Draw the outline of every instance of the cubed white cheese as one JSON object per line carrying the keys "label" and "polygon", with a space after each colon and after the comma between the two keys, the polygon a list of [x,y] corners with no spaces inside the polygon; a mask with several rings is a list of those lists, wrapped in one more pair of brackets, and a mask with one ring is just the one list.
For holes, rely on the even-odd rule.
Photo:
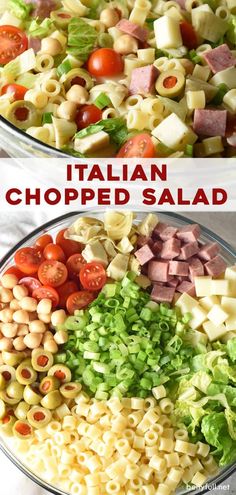
{"label": "cubed white cheese", "polygon": [[236,330],[236,315],[234,315],[230,316],[226,321],[225,324],[227,331],[232,331]]}
{"label": "cubed white cheese", "polygon": [[221,300],[221,305],[224,310],[230,314],[228,315],[235,315],[236,317],[236,298],[228,297],[223,296]]}
{"label": "cubed white cheese", "polygon": [[81,139],[80,138],[76,138],[74,144],[74,149],[79,152],[83,154],[86,153],[92,153],[97,151],[108,146],[109,144],[109,136],[106,132],[102,131],[99,132],[85,137]]}
{"label": "cubed white cheese", "polygon": [[235,280],[236,282],[236,265],[232,265],[234,266],[227,267],[225,271],[225,279],[231,280]]}
{"label": "cubed white cheese", "polygon": [[108,259],[107,254],[101,242],[97,240],[92,243],[86,245],[82,253],[82,254],[84,258],[88,263],[94,261],[98,262],[102,264],[106,267],[108,264]]}
{"label": "cubed white cheese", "polygon": [[223,324],[217,326],[212,323],[212,322],[208,320],[208,321],[203,323],[203,328],[206,333],[207,334],[210,341],[213,341],[218,339],[222,337],[227,331],[226,326]]}
{"label": "cubed white cheese", "polygon": [[199,300],[199,302],[202,307],[206,310],[210,311],[210,310],[215,304],[219,304],[220,302],[219,298],[216,296],[207,296],[203,298]]}
{"label": "cubed white cheese", "polygon": [[154,23],[154,28],[156,43],[158,49],[173,48],[177,48],[183,45],[179,21],[171,17],[165,15],[157,19]]}
{"label": "cubed white cheese", "polygon": [[199,305],[195,307],[191,310],[192,318],[189,323],[189,325],[192,329],[196,329],[200,327],[207,318],[207,314],[205,310]]}
{"label": "cubed white cheese", "polygon": [[211,283],[211,294],[214,295],[219,295],[217,296],[223,295],[227,296],[230,295],[230,285],[228,280],[222,279],[213,279]]}
{"label": "cubed white cheese", "polygon": [[193,309],[194,308],[198,306],[198,302],[193,298],[186,293],[183,293],[178,299],[176,302],[176,306],[177,306],[181,309],[182,313],[190,312],[191,313]]}
{"label": "cubed white cheese", "polygon": [[195,288],[197,297],[203,297],[212,295],[211,288],[212,277],[208,276],[200,276],[194,278]]}
{"label": "cubed white cheese", "polygon": [[165,118],[157,127],[152,130],[152,135],[168,147],[174,150],[179,150],[184,148],[188,144],[194,144],[197,139],[197,135],[174,113]]}
{"label": "cubed white cheese", "polygon": [[217,326],[220,325],[226,321],[229,316],[229,314],[220,306],[222,305],[215,304],[211,309],[207,315],[208,319],[215,325]]}

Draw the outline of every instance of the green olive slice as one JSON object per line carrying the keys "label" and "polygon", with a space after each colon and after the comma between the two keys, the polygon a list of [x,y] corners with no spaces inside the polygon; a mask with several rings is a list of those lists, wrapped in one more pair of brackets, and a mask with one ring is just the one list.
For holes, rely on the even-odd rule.
{"label": "green olive slice", "polygon": [[12,411],[7,411],[4,416],[0,421],[0,430],[5,434],[3,435],[12,436],[13,432],[13,427],[15,423],[16,419],[12,414]]}
{"label": "green olive slice", "polygon": [[47,371],[52,367],[54,359],[52,353],[49,352],[42,349],[34,349],[32,352],[32,359],[31,357],[32,366],[36,371],[41,372]]}
{"label": "green olive slice", "polygon": [[57,390],[55,391],[49,392],[46,396],[45,395],[41,401],[41,405],[45,408],[51,410],[55,409],[61,405],[62,403],[62,397],[59,391]]}
{"label": "green olive slice", "polygon": [[80,383],[74,382],[64,383],[60,388],[60,393],[66,398],[72,399],[76,397],[80,391],[82,387]]}
{"label": "green olive slice", "polygon": [[34,406],[34,407],[30,409],[27,415],[27,419],[30,424],[35,428],[39,428],[44,427],[50,422],[52,418],[52,414],[49,410],[42,407]]}
{"label": "green olive slice", "polygon": [[9,396],[8,395],[6,391],[4,390],[5,391],[0,391],[0,398],[7,404],[11,405],[15,405],[19,403],[20,401],[21,400],[15,397],[14,398]]}
{"label": "green olive slice", "polygon": [[3,378],[5,381],[7,386],[11,381],[15,381],[16,379],[16,372],[13,366],[5,365],[1,365],[0,368],[0,374]]}
{"label": "green olive slice", "polygon": [[73,16],[72,15],[72,14],[66,11],[60,10],[56,10],[58,11],[52,11],[50,15],[50,16],[54,23],[57,27],[63,29],[67,27],[69,23]]}
{"label": "green olive slice", "polygon": [[7,387],[6,392],[9,397],[14,399],[18,399],[19,402],[23,397],[24,387],[24,386],[16,381],[12,381]]}
{"label": "green olive slice", "polygon": [[6,406],[3,400],[1,398],[0,400],[0,419],[2,420],[4,417],[6,413]]}
{"label": "green olive slice", "polygon": [[2,374],[0,374],[0,390],[4,390],[6,387],[6,383],[7,383]]}
{"label": "green olive slice", "polygon": [[30,405],[25,402],[26,401],[21,401],[17,406],[14,412],[17,419],[20,420],[25,420],[27,418],[27,414],[30,408]]}
{"label": "green olive slice", "polygon": [[89,91],[94,85],[93,79],[92,78],[89,73],[89,72],[82,68],[74,68],[69,71],[69,72],[62,74],[61,78],[60,79],[60,83],[64,84],[66,92],[67,91],[68,91],[72,85],[72,81],[78,77],[78,78],[83,79],[85,84],[85,88]]}
{"label": "green olive slice", "polygon": [[26,385],[25,389],[24,390],[23,397],[25,402],[31,405],[38,405],[40,402],[42,398],[42,397],[35,386],[30,385]]}
{"label": "green olive slice", "polygon": [[33,432],[33,428],[32,427],[27,421],[17,420],[14,425],[13,428],[13,433],[17,438],[24,439],[28,439],[32,436]]}
{"label": "green olive slice", "polygon": [[27,385],[31,384],[35,382],[37,378],[37,374],[35,370],[29,364],[25,364],[21,363],[16,370],[16,378],[19,383],[23,385]]}
{"label": "green olive slice", "polygon": [[6,113],[6,117],[10,122],[16,126],[21,129],[27,129],[33,126],[37,126],[41,124],[41,117],[38,111],[32,103],[28,101],[23,100],[19,100],[12,103],[9,107]]}
{"label": "green olive slice", "polygon": [[182,92],[184,88],[185,84],[185,78],[183,73],[177,70],[169,70],[167,71],[163,71],[159,76],[156,82],[156,90],[158,94],[164,97],[174,97],[179,96]]}
{"label": "green olive slice", "polygon": [[72,377],[70,369],[66,366],[61,364],[57,364],[53,366],[52,366],[48,372],[48,376],[53,376],[57,378],[61,383],[67,383],[71,381],[71,377]]}
{"label": "green olive slice", "polygon": [[58,390],[61,384],[61,383],[56,377],[52,376],[47,376],[45,377],[44,377],[40,384],[39,389],[42,394],[42,395],[46,395],[50,392],[55,391],[53,390]]}
{"label": "green olive slice", "polygon": [[5,351],[2,352],[2,357],[5,364],[13,367],[19,365],[17,364],[21,363],[25,355],[23,352],[13,351],[9,352]]}

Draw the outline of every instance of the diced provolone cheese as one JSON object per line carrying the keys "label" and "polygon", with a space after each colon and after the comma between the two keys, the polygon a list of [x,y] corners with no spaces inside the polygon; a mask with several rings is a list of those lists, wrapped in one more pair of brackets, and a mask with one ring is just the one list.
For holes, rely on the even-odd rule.
{"label": "diced provolone cheese", "polygon": [[157,127],[153,129],[152,134],[153,136],[163,143],[163,144],[171,149],[176,150],[184,149],[187,144],[193,144],[196,142],[197,138],[196,134],[192,130],[192,129],[185,124],[175,113],[173,113],[165,118]]}
{"label": "diced provolone cheese", "polygon": [[213,296],[207,296],[201,299],[200,300],[199,302],[202,307],[206,310],[210,311],[210,310],[215,304],[219,304],[220,302],[219,298],[217,296],[211,295]]}
{"label": "diced provolone cheese", "polygon": [[177,48],[183,45],[179,21],[171,17],[165,15],[154,21],[154,28],[156,43],[158,49],[173,48]]}
{"label": "diced provolone cheese", "polygon": [[74,149],[79,152],[83,154],[86,153],[92,153],[97,151],[108,146],[109,144],[109,136],[106,132],[102,131],[99,132],[85,137],[81,139],[80,138],[76,138],[74,144]]}
{"label": "diced provolone cheese", "polygon": [[178,306],[181,310],[183,314],[187,312],[192,312],[193,308],[197,307],[199,305],[197,301],[186,293],[183,293],[178,299],[176,302],[176,306]]}
{"label": "diced provolone cheese", "polygon": [[211,285],[212,277],[208,276],[200,276],[194,278],[195,286],[196,293],[197,297],[203,297],[212,295],[211,290]]}
{"label": "diced provolone cheese", "polygon": [[199,305],[193,308],[191,312],[192,316],[192,318],[189,323],[189,325],[192,329],[196,329],[200,327],[207,318],[207,314],[205,310]]}
{"label": "diced provolone cheese", "polygon": [[215,304],[211,309],[207,315],[207,317],[215,326],[220,325],[226,321],[229,315],[219,304]]}
{"label": "diced provolone cheese", "polygon": [[203,323],[203,328],[206,333],[207,334],[210,341],[213,341],[218,339],[222,337],[227,331],[226,326],[223,324],[217,326],[212,323],[213,322],[209,321],[209,320]]}

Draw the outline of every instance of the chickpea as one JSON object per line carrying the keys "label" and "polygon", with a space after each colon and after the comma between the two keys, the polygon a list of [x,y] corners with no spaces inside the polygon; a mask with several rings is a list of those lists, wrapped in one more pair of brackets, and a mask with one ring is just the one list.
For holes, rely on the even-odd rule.
{"label": "chickpea", "polygon": [[100,21],[108,28],[115,26],[119,21],[120,19],[120,17],[118,13],[115,9],[109,8],[103,9],[100,15]]}
{"label": "chickpea", "polygon": [[21,309],[19,302],[17,299],[13,299],[10,303],[9,305],[10,309],[13,309],[11,310],[15,311],[19,309]]}
{"label": "chickpea", "polygon": [[45,314],[49,314],[51,312],[52,306],[52,301],[49,299],[48,299],[45,298],[40,301],[39,302],[37,306],[37,310],[38,314],[40,313]]}
{"label": "chickpea", "polygon": [[27,348],[28,347],[30,349],[34,349],[39,347],[41,343],[43,335],[40,333],[30,333],[24,337],[23,341]]}
{"label": "chickpea", "polygon": [[43,334],[46,330],[46,326],[42,321],[38,320],[35,320],[29,323],[29,331],[32,333],[36,333]]}
{"label": "chickpea", "polygon": [[41,47],[41,51],[53,56],[55,56],[61,53],[62,51],[62,46],[60,42],[56,39],[51,37],[47,37],[43,39],[42,38]]}
{"label": "chickpea", "polygon": [[183,58],[184,59],[180,59],[180,62],[181,64],[184,68],[186,72],[186,74],[192,74],[195,66],[193,62],[191,60]]}
{"label": "chickpea", "polygon": [[29,315],[27,311],[20,309],[22,310],[18,310],[13,313],[13,321],[20,324],[27,324],[29,321]]}
{"label": "chickpea", "polygon": [[4,323],[2,326],[1,331],[4,336],[5,337],[10,338],[14,338],[17,334],[18,327],[17,323]]}
{"label": "chickpea", "polygon": [[11,351],[12,349],[12,340],[6,337],[3,337],[0,341],[0,351]]}
{"label": "chickpea", "polygon": [[44,350],[47,351],[52,352],[50,353],[54,354],[58,352],[58,346],[54,339],[49,339],[51,340],[47,340],[44,344]]}
{"label": "chickpea", "polygon": [[20,300],[28,295],[28,290],[25,286],[21,285],[16,285],[13,289],[13,294],[15,299]]}
{"label": "chickpea", "polygon": [[73,101],[63,101],[58,108],[57,113],[58,117],[71,121],[74,121],[76,115],[77,109],[77,104]]}
{"label": "chickpea", "polygon": [[45,323],[48,324],[51,322],[51,313],[47,314],[38,313],[38,316],[39,320],[40,320]]}
{"label": "chickpea", "polygon": [[0,302],[0,310],[1,310],[5,309],[9,307],[9,304]]}
{"label": "chickpea", "polygon": [[48,331],[46,331],[43,336],[43,340],[42,342],[43,344],[48,341],[51,340],[55,339],[54,338],[54,334],[53,336],[52,332]]}
{"label": "chickpea", "polygon": [[66,343],[68,340],[68,335],[66,331],[61,330],[57,332],[56,332],[54,336],[54,338],[55,342],[59,345]]}
{"label": "chickpea", "polygon": [[8,307],[9,308],[4,309],[1,311],[0,312],[0,320],[4,323],[8,323],[12,322],[13,316],[14,311]]}
{"label": "chickpea", "polygon": [[13,341],[13,345],[15,349],[15,350],[20,351],[22,351],[26,349],[26,346],[24,342],[24,338],[23,336],[20,336],[16,337]]}
{"label": "chickpea", "polygon": [[5,276],[4,274],[1,280],[1,283],[3,287],[9,289],[13,289],[18,282],[18,278],[13,274],[6,274]]}
{"label": "chickpea", "polygon": [[114,43],[113,47],[116,52],[121,54],[123,55],[127,55],[131,53],[135,53],[137,51],[138,47],[138,43],[136,39],[135,39],[131,36],[127,34],[124,34],[117,38]]}
{"label": "chickpea", "polygon": [[51,316],[51,322],[54,327],[55,327],[64,323],[67,317],[65,312],[62,308],[61,310],[54,311]]}
{"label": "chickpea", "polygon": [[29,328],[27,324],[19,324],[18,326],[18,330],[17,335],[20,336],[24,336],[28,334],[29,332]]}
{"label": "chickpea", "polygon": [[71,102],[73,102],[79,105],[85,104],[89,97],[88,91],[83,87],[75,84],[75,85],[72,86],[66,94],[66,99]]}
{"label": "chickpea", "polygon": [[0,301],[3,303],[10,303],[12,301],[13,297],[12,291],[11,290],[6,288],[0,287]]}
{"label": "chickpea", "polygon": [[20,302],[20,307],[24,310],[31,312],[32,312],[36,311],[37,307],[37,300],[31,297],[27,297],[22,298]]}

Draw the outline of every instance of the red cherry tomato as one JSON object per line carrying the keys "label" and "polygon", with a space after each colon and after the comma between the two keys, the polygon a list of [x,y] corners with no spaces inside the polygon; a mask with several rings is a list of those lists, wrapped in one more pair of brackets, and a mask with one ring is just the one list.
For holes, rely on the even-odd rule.
{"label": "red cherry tomato", "polygon": [[93,124],[101,120],[102,118],[102,112],[99,108],[94,105],[90,104],[92,105],[85,105],[81,106],[77,113],[75,120],[78,130],[80,130],[87,127],[91,124]]}
{"label": "red cherry tomato", "polygon": [[4,65],[14,59],[28,48],[28,40],[26,34],[20,29],[14,26],[10,25],[2,25],[0,28],[0,64]]}
{"label": "red cherry tomato", "polygon": [[58,245],[53,243],[49,243],[45,248],[43,252],[45,259],[50,260],[54,260],[64,262],[65,260],[65,255],[61,247],[61,246]]}
{"label": "red cherry tomato", "polygon": [[69,314],[73,315],[76,310],[78,310],[82,309],[86,307],[94,300],[94,296],[91,292],[85,291],[79,291],[70,295],[67,300],[66,306],[69,313]]}
{"label": "red cherry tomato", "polygon": [[51,300],[54,308],[55,307],[58,306],[59,302],[59,297],[58,293],[54,288],[47,286],[43,286],[39,288],[38,288],[33,291],[32,297],[38,300],[39,301],[46,298]]}
{"label": "red cherry tomato", "polygon": [[83,87],[87,86],[86,85],[86,81],[81,77],[77,76],[71,80],[71,86],[75,85],[79,85]]}
{"label": "red cherry tomato", "polygon": [[69,257],[66,264],[68,271],[69,277],[73,280],[77,280],[78,282],[79,274],[81,269],[86,263],[85,259],[83,257],[80,253],[76,254],[75,254]]}
{"label": "red cherry tomato", "polygon": [[193,49],[197,48],[198,44],[197,34],[196,33],[192,25],[189,23],[185,21],[181,21],[180,24],[180,29],[183,42],[183,45],[187,47],[189,49]]}
{"label": "red cherry tomato", "polygon": [[39,246],[43,251],[44,249],[49,243],[53,243],[53,239],[51,235],[47,234],[44,234],[38,238],[35,243],[35,246]]}
{"label": "red cherry tomato", "polygon": [[20,279],[19,284],[22,285],[23,285],[28,288],[29,293],[32,294],[34,290],[35,290],[41,287],[41,284],[38,279],[37,279],[33,277],[24,277]]}
{"label": "red cherry tomato", "polygon": [[10,267],[4,272],[4,275],[8,274],[12,274],[16,276],[19,279],[21,279],[24,275],[25,274],[14,265]]}
{"label": "red cherry tomato", "polygon": [[31,275],[36,273],[39,267],[43,260],[43,256],[40,249],[36,247],[24,247],[26,248],[22,248],[17,251],[14,257],[15,263],[20,270],[25,274]]}
{"label": "red cherry tomato", "polygon": [[64,235],[67,229],[63,229],[57,234],[56,239],[56,245],[57,243],[61,247],[67,258],[76,253],[80,253],[82,248],[80,243],[75,241],[71,240],[65,238]]}
{"label": "red cherry tomato", "polygon": [[68,272],[66,266],[62,263],[58,261],[54,260],[45,260],[40,266],[38,270],[38,275],[40,282],[44,285],[48,285],[51,287],[57,287],[65,283],[66,280],[68,276]]}
{"label": "red cherry tomato", "polygon": [[90,56],[88,60],[88,70],[93,76],[97,77],[110,76],[114,76],[119,74],[123,72],[124,63],[121,55],[110,48],[100,48],[93,52]]}
{"label": "red cherry tomato", "polygon": [[66,303],[69,296],[77,291],[78,291],[78,285],[73,281],[67,281],[57,289],[59,295],[60,301],[60,307],[65,308],[66,308]]}
{"label": "red cherry tomato", "polygon": [[27,92],[27,88],[23,86],[16,84],[8,84],[4,86],[3,86],[1,90],[1,95],[7,94],[7,95],[11,96],[12,100],[15,101],[19,100],[23,100],[26,92]]}
{"label": "red cherry tomato", "polygon": [[118,153],[116,158],[151,158],[155,157],[155,148],[151,138],[148,133],[141,133],[143,134],[138,134],[132,138],[127,141],[122,147]]}
{"label": "red cherry tomato", "polygon": [[93,291],[97,291],[101,289],[104,285],[106,282],[107,277],[105,269],[101,263],[93,262],[89,263],[88,263],[81,268],[79,277],[82,285],[85,289]]}

